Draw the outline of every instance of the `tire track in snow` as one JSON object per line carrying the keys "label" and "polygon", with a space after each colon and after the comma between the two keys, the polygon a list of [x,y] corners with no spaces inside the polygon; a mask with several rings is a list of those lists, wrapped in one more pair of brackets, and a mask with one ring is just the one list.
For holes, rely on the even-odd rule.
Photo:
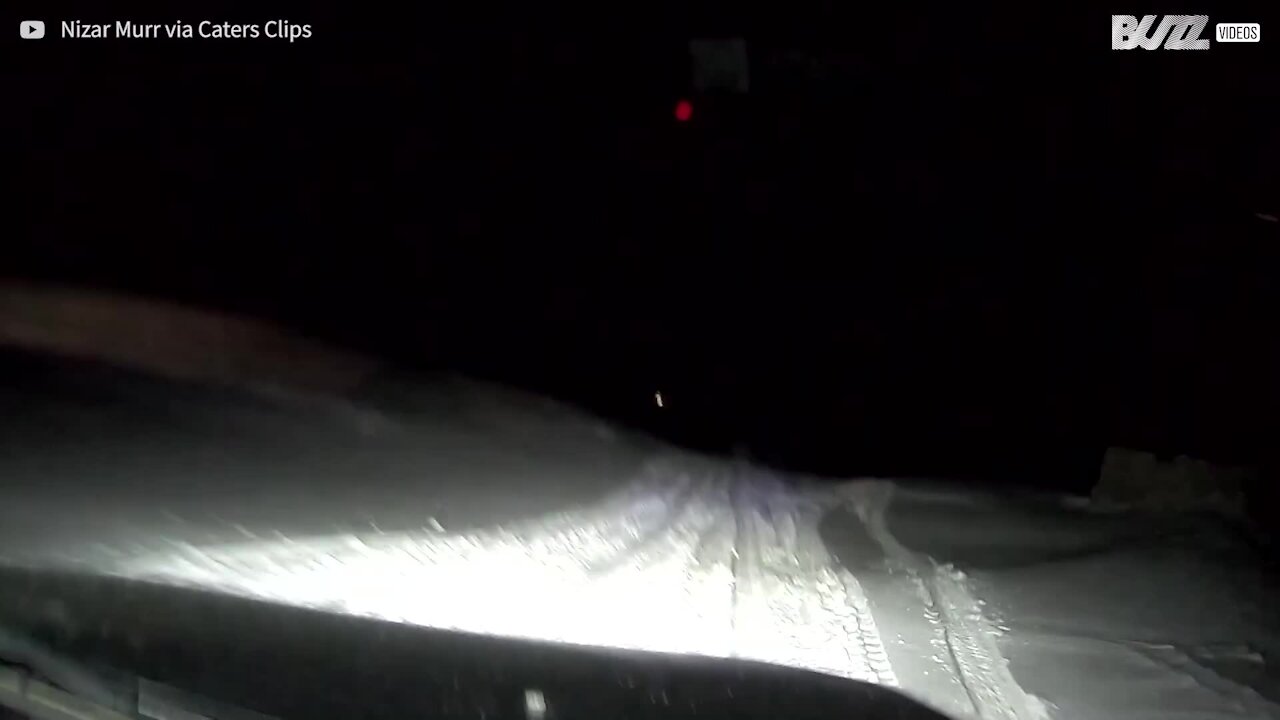
{"label": "tire track in snow", "polygon": [[948,565],[939,565],[931,557],[913,552],[901,544],[890,532],[885,517],[885,512],[892,498],[894,487],[890,482],[876,481],[842,487],[842,494],[864,523],[868,533],[882,548],[891,561],[906,569],[920,584],[927,604],[934,615],[928,619],[934,623],[947,649],[951,667],[967,694],[975,716],[984,720],[1046,720],[1049,714],[1043,703],[1023,690],[1013,677],[995,642],[995,626],[984,619],[979,602],[969,593],[963,573]]}
{"label": "tire track in snow", "polygon": [[767,474],[749,471],[735,483],[734,508],[743,529],[740,540],[739,605],[736,613],[742,628],[743,656],[765,658],[782,646],[789,655],[773,661],[890,685],[898,684],[863,592],[854,577],[835,563],[818,534],[819,518],[831,504],[828,492],[804,493]]}

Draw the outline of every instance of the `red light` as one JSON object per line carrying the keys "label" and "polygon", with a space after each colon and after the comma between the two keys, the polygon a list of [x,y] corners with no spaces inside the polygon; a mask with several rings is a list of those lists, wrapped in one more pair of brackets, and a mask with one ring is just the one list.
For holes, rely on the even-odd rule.
{"label": "red light", "polygon": [[680,100],[676,105],[674,111],[674,115],[677,121],[682,122],[686,122],[691,119],[693,112],[693,105],[687,100]]}

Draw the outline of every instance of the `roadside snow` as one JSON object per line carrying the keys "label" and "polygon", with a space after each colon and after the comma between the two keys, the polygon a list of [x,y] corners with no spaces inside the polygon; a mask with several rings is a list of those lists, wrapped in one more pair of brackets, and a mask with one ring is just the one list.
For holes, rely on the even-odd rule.
{"label": "roadside snow", "polygon": [[1280,621],[1275,612],[1276,584],[1241,536],[1215,518],[1101,513],[1057,503],[966,495],[962,501],[907,490],[899,492],[888,522],[904,545],[964,569],[963,585],[982,602],[983,616],[999,625],[995,642],[1017,684],[1046,703],[1050,717],[1065,720],[1280,717],[1280,677],[1273,661],[1280,646]]}
{"label": "roadside snow", "polygon": [[[926,620],[932,628],[931,644],[935,650],[936,665],[930,678],[929,670],[922,670],[904,686],[937,707],[989,720],[1043,720],[1047,715],[1041,701],[1025,692],[1012,676],[993,637],[993,627],[983,613],[980,603],[970,592],[964,574],[949,565],[940,565],[933,557],[910,550],[894,536],[886,514],[899,490],[893,483],[854,483],[842,488],[842,492],[884,554],[884,565],[908,576],[919,591]],[[968,703],[956,708],[955,689],[958,685]],[[919,653],[924,649],[916,646],[907,652]]]}

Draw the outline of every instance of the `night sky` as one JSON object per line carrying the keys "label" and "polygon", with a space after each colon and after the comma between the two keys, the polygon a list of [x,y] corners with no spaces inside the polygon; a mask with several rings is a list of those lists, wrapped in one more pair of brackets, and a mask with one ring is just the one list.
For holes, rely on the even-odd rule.
{"label": "night sky", "polygon": [[[78,12],[44,2],[6,14],[4,135],[10,184],[0,274],[118,288],[257,315],[429,369],[466,372],[553,394],[691,446],[723,451],[737,447],[775,465],[832,474],[937,474],[1087,488],[1106,445],[1122,444],[1231,462],[1268,463],[1277,398],[1275,308],[1280,226],[1254,213],[1280,214],[1280,85],[1267,5],[1173,7],[871,8],[854,15],[839,3],[782,3],[757,9],[675,3],[581,11],[454,4],[376,9],[325,2],[308,8],[91,6]],[[308,42],[21,42],[8,30],[21,16],[95,20],[284,17],[316,28]],[[1108,49],[1110,13],[1208,12],[1216,20],[1260,21],[1264,42],[1199,53]],[[752,90],[745,98],[691,95],[688,39],[738,33],[750,43]],[[677,123],[671,111],[685,96],[695,103],[691,122]]]}

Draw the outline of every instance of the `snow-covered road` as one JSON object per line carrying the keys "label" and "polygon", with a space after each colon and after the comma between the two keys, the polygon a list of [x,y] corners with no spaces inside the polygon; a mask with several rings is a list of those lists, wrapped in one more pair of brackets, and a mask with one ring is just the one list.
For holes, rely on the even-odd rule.
{"label": "snow-covered road", "polygon": [[[1275,682],[1266,659],[1275,646],[1275,630],[1242,612],[1240,604],[1263,614],[1261,593],[1238,592],[1227,572],[1210,572],[1188,547],[1176,548],[1133,518],[1101,515],[1041,502],[1012,506],[979,494],[937,493],[882,480],[819,485],[754,467],[670,452],[646,463],[633,480],[598,501],[496,525],[453,532],[440,528],[268,537],[225,543],[190,543],[170,538],[162,548],[131,554],[102,552],[92,563],[110,574],[206,588],[285,603],[438,628],[588,645],[759,660],[895,687],[953,716],[1003,720],[1046,718],[1091,720],[1117,716],[1208,718],[1280,717],[1266,689]],[[1156,555],[1144,544],[1148,535],[1165,541]],[[1181,596],[1167,595],[1178,582]]]}
{"label": "snow-covered road", "polygon": [[1280,718],[1280,616],[1274,611],[1280,590],[1265,561],[1237,528],[1212,515],[1149,515],[1100,509],[1067,498],[1002,496],[958,487],[899,485],[885,517],[895,540],[929,562],[943,586],[961,587],[976,599],[984,633],[1021,688],[1043,703],[1050,717],[1064,720],[1246,718]]}
{"label": "snow-covered road", "polygon": [[[978,604],[956,574],[901,546],[887,529],[884,516],[894,485],[875,481],[832,486],[785,479],[760,468],[674,454],[648,462],[635,480],[599,501],[570,510],[462,532],[433,529],[264,538],[213,544],[171,540],[164,547],[138,554],[103,553],[91,562],[100,570],[120,576],[203,587],[262,599],[431,627],[588,645],[760,660],[896,687],[952,715],[1011,720],[1045,717],[1044,706],[1021,690],[1003,662]],[[859,554],[882,559],[865,573],[869,588],[828,550],[821,523],[837,508],[862,527]]]}
{"label": "snow-covered road", "polygon": [[968,488],[877,480],[819,482],[674,450],[551,403],[472,383],[393,387],[393,410],[289,395],[262,398],[77,368],[68,377],[20,362],[11,366],[0,462],[0,562],[109,573],[432,627],[580,644],[761,660],[894,687],[954,717],[991,720],[1279,717],[1275,656],[1280,644],[1269,577],[1229,533],[1210,523],[1169,522],[1100,512],[1054,499],[1000,498]]}
{"label": "snow-covered road", "polygon": [[435,627],[593,645],[749,658],[784,663],[877,683],[896,683],[866,598],[854,577],[833,563],[816,531],[824,505],[764,474],[659,462],[648,466],[638,482],[590,507],[500,526],[459,533],[424,531],[255,541],[206,548],[187,544],[115,563],[109,571],[122,575],[201,585],[264,598]]}

